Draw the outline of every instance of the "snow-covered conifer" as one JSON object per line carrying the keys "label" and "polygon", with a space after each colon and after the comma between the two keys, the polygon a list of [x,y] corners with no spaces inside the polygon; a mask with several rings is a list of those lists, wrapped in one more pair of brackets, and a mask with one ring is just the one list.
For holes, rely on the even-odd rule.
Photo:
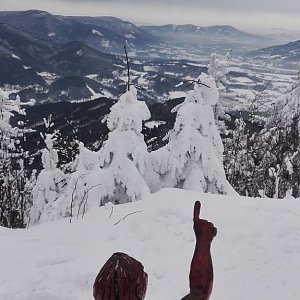
{"label": "snow-covered conifer", "polygon": [[126,92],[122,95],[117,103],[112,107],[107,119],[107,125],[110,131],[108,139],[99,153],[100,159],[100,164],[102,168],[100,200],[101,205],[109,201],[116,204],[121,203],[128,202],[140,199],[151,191],[157,189],[157,175],[153,170],[150,161],[146,143],[142,134],[142,122],[150,118],[150,113],[147,105],[143,102],[137,100],[137,89],[133,86],[129,86]]}
{"label": "snow-covered conifer", "polygon": [[224,123],[218,119],[220,118],[230,120],[230,116],[226,113],[223,107],[225,98],[230,98],[234,95],[226,91],[226,87],[229,83],[226,77],[229,71],[229,60],[231,55],[231,51],[224,56],[219,54],[213,53],[210,57],[210,61],[207,67],[208,69],[208,74],[212,76],[215,80],[216,86],[219,92],[219,101],[215,104],[213,108],[216,122],[220,131],[223,132],[227,129]]}
{"label": "snow-covered conifer", "polygon": [[[46,133],[44,136],[41,134],[44,140],[46,147],[42,150],[42,154],[41,158],[43,166],[43,169],[38,176],[37,181],[35,187],[33,191],[33,205],[30,211],[30,222],[33,223],[38,222],[42,218],[47,218],[41,215],[46,215],[50,213],[52,204],[58,197],[61,191],[64,184],[65,179],[65,175],[61,170],[57,168],[58,160],[58,155],[57,151],[54,147],[54,144],[57,140],[57,136],[58,132],[54,131],[53,133]],[[48,119],[44,119],[45,126],[48,131],[54,125],[51,120],[51,114]]]}
{"label": "snow-covered conifer", "polygon": [[79,142],[79,153],[73,163],[74,172],[66,176],[67,186],[63,189],[62,193],[56,193],[56,197],[54,201],[45,204],[41,201],[36,202],[34,209],[31,213],[37,216],[40,214],[39,218],[33,216],[33,219],[40,222],[44,222],[51,221],[67,217],[69,217],[70,221],[74,218],[82,217],[92,206],[99,206],[99,197],[101,172],[99,165],[99,157],[98,153],[90,150],[85,147],[83,143]]}
{"label": "snow-covered conifer", "polygon": [[202,73],[198,80],[193,90],[189,92],[184,102],[173,109],[173,112],[177,112],[177,116],[174,127],[167,135],[169,141],[167,145],[153,154],[156,170],[160,172],[165,185],[170,186],[207,192],[228,194],[235,192],[226,179],[222,160],[223,145],[217,128],[215,124],[213,110],[212,106],[216,105],[219,99],[219,93],[214,78],[206,74]]}
{"label": "snow-covered conifer", "polygon": [[227,81],[226,76],[229,70],[229,58],[230,54],[229,53],[224,56],[219,54],[213,53],[210,57],[210,61],[208,65],[208,74],[212,76],[215,79],[216,85],[220,92],[224,90],[224,83],[228,82]]}
{"label": "snow-covered conifer", "polygon": [[235,120],[235,129],[231,131],[229,138],[226,138],[224,143],[225,147],[225,153],[224,161],[225,171],[227,175],[228,180],[230,183],[240,195],[249,196],[257,196],[254,186],[254,174],[256,170],[255,165],[254,159],[255,155],[253,147],[254,141],[254,136],[251,136],[248,129],[246,129],[246,125],[245,121],[241,118]]}
{"label": "snow-covered conifer", "polygon": [[300,76],[298,75],[295,82],[291,84],[286,93],[279,97],[274,104],[274,108],[269,119],[260,135],[260,144],[264,146],[259,156],[259,163],[258,167],[260,182],[263,183],[261,187],[261,194],[265,195],[269,197],[284,198],[287,193],[291,194],[295,197],[299,197],[300,193],[300,184],[299,180],[300,168],[300,156],[299,152],[300,138],[299,134],[300,130]]}

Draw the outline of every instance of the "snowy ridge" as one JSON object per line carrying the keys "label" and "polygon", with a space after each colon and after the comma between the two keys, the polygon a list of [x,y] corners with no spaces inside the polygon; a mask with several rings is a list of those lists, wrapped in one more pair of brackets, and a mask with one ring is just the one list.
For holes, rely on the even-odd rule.
{"label": "snowy ridge", "polygon": [[173,189],[164,189],[140,201],[116,206],[108,205],[87,213],[83,219],[74,219],[70,225],[69,219],[31,227],[27,230],[11,230],[0,227],[0,265],[5,272],[0,272],[0,299],[15,300],[65,300],[69,299],[80,300],[92,300],[92,286],[97,273],[108,258],[116,251],[123,251],[141,261],[144,265],[149,278],[146,300],[178,300],[188,292],[188,275],[190,262],[194,248],[194,237],[192,229],[192,212],[194,200],[200,199],[202,203],[202,217],[213,221],[219,230],[212,247],[215,277],[214,287],[211,300],[231,299],[229,300],[278,299],[298,300],[300,295],[297,275],[300,267],[300,242],[298,235],[300,228],[299,214],[295,213],[300,209],[299,201],[292,199],[281,200],[255,199],[205,194],[189,191]]}

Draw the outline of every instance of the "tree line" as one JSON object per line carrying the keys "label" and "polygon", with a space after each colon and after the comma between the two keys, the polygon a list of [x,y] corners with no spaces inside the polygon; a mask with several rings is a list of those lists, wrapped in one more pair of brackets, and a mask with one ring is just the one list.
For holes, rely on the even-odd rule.
{"label": "tree line", "polygon": [[[300,81],[299,77],[276,102],[271,113],[262,130],[253,133],[242,118],[235,119],[233,129],[227,129],[221,140],[218,128],[225,125],[218,121],[218,116],[226,114],[220,110],[219,101],[226,93],[226,77],[229,55],[225,56],[213,54],[208,67],[208,74],[202,73],[197,79],[190,82],[193,88],[187,95],[184,101],[172,110],[176,115],[175,127],[164,137],[168,144],[155,151],[149,152],[141,132],[143,122],[150,118],[150,113],[146,103],[137,100],[138,91],[130,82],[130,71],[128,66],[128,79],[126,90],[104,120],[110,132],[100,151],[91,151],[75,138],[70,145],[57,147],[59,133],[53,129],[51,117],[44,119],[45,131],[40,135],[45,147],[42,151],[41,159],[43,168],[39,173],[31,167],[32,156],[23,148],[28,130],[25,123],[20,121],[15,127],[10,124],[10,117],[15,114],[25,114],[24,106],[33,105],[34,101],[22,104],[19,98],[11,100],[8,93],[0,89],[0,225],[13,228],[22,228],[31,223],[47,221],[63,217],[73,218],[82,216],[89,210],[109,203],[118,204],[141,199],[146,195],[165,187],[172,187],[197,190],[203,192],[230,194],[238,194],[251,197],[268,197],[272,198],[299,197],[300,190],[299,115]],[[60,150],[71,154],[73,160],[62,169],[58,168]]]}

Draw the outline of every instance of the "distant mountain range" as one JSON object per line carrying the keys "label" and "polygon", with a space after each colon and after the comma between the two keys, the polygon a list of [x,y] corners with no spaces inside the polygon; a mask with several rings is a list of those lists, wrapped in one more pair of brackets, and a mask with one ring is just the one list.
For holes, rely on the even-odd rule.
{"label": "distant mountain range", "polygon": [[121,63],[122,61],[115,56],[98,51],[81,42],[74,41],[63,44],[48,41],[34,37],[10,25],[1,23],[0,26],[0,51],[1,57],[6,58],[16,64],[22,64],[23,69],[27,70],[33,68],[38,72],[53,72],[59,75],[84,75],[99,72],[102,68],[106,69],[111,67],[113,63]]}
{"label": "distant mountain range", "polygon": [[181,40],[194,39],[196,38],[195,42],[198,42],[200,40],[208,42],[219,41],[229,41],[233,43],[236,42],[248,42],[255,41],[255,43],[265,43],[271,41],[268,37],[256,35],[248,33],[241,31],[236,28],[232,26],[226,25],[218,25],[206,27],[197,26],[192,24],[179,25],[167,24],[169,25],[155,26],[141,26],[141,28],[155,36],[159,37],[170,38],[176,40]]}
{"label": "distant mountain range", "polygon": [[[121,69],[117,65],[123,64],[123,60],[113,55],[98,51],[81,42],[74,41],[62,44],[39,39],[9,25],[5,24],[0,24],[0,61],[1,65],[0,74],[0,85],[10,85],[14,89],[21,89],[20,95],[26,99],[31,96],[41,101],[50,100],[54,101],[65,100],[79,100],[93,95],[86,85],[91,85],[95,93],[100,91],[101,88],[97,82],[85,76],[92,73],[105,78],[112,78],[113,71]],[[68,83],[63,78],[71,77],[78,79],[70,84],[60,85],[55,81]],[[64,92],[68,90],[68,96]],[[77,88],[81,85],[80,89]]]}
{"label": "distant mountain range", "polygon": [[286,67],[289,66],[292,68],[296,68],[300,61],[300,40],[296,40],[298,41],[288,43],[283,45],[273,46],[250,52],[249,55],[258,59],[264,60],[268,62],[272,61],[272,62],[277,64],[278,65]]}
{"label": "distant mountain range", "polygon": [[[15,12],[0,12],[0,86],[10,90],[14,94],[18,93],[22,99],[35,98],[38,102],[77,101],[87,101],[102,97],[118,97],[124,90],[127,73],[126,63],[124,57],[124,45],[127,45],[133,82],[143,87],[139,92],[142,99],[151,102],[164,99],[168,99],[168,95],[183,78],[196,77],[205,69],[209,55],[213,52],[224,53],[229,49],[237,49],[237,53],[252,49],[257,45],[271,43],[269,38],[251,34],[241,31],[231,26],[217,26],[203,27],[192,25],[138,26],[114,17],[88,17],[74,16],[70,17],[53,15],[43,11],[31,10]],[[270,53],[275,53],[288,61],[298,58],[299,45],[290,43],[281,51],[275,47],[267,48],[259,51],[253,52],[251,57],[264,57]]]}
{"label": "distant mountain range", "polygon": [[246,33],[228,25],[203,27],[197,26],[191,24],[183,25],[143,26],[138,27],[132,23],[113,17],[95,17],[73,16],[63,16],[53,15],[45,11],[33,10],[13,12],[0,12],[0,22],[8,24],[29,34],[35,38],[58,43],[65,43],[73,41],[80,41],[97,50],[114,54],[123,54],[123,45],[126,44],[133,50],[139,51],[145,50],[169,41],[193,41],[196,43],[227,42],[239,44],[246,43],[251,47],[256,47],[257,44],[263,45],[270,44],[271,40],[267,37]]}
{"label": "distant mountain range", "polygon": [[274,45],[275,41],[271,37],[267,36],[253,34],[242,31],[232,26],[226,25],[218,25],[206,27],[197,26],[192,24],[182,25],[178,25],[168,24],[170,25],[154,26],[142,26],[141,28],[160,39],[165,40],[177,47],[184,48],[188,48],[192,51],[198,54],[204,54],[219,53],[223,54],[230,50],[231,50],[237,55],[243,55],[251,50],[257,49],[271,45]]}
{"label": "distant mountain range", "polygon": [[126,44],[133,48],[143,49],[158,42],[156,38],[136,26],[132,23],[124,21],[120,19],[111,17],[78,17],[56,16],[44,11],[32,10],[27,11],[13,12],[0,12],[0,22],[8,24],[29,34],[35,38],[58,43],[66,43],[74,41],[79,41],[89,46],[98,50],[116,54],[123,53],[123,45]]}

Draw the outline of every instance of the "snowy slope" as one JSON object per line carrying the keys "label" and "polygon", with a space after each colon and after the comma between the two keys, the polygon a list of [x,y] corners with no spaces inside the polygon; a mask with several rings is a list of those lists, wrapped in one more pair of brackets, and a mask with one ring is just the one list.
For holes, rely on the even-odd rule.
{"label": "snowy slope", "polygon": [[[299,216],[300,202],[294,199],[276,200],[221,196],[174,189],[165,189],[138,202],[120,205],[112,207],[108,205],[86,215],[83,219],[73,220],[71,225],[67,220],[32,227],[27,230],[13,230],[0,228],[0,299],[11,300],[85,300],[92,299],[92,287],[94,279],[100,268],[114,251],[122,251],[142,261],[149,276],[149,282],[146,300],[179,300],[188,290],[188,275],[190,262],[194,248],[194,237],[192,229],[192,213],[194,200],[202,200],[202,216],[213,221],[218,228],[218,234],[212,248],[215,271],[215,282],[211,300],[272,300],[281,299],[296,300],[300,299],[300,290],[298,278],[300,267],[300,220]],[[124,218],[128,213],[137,212]]]}

